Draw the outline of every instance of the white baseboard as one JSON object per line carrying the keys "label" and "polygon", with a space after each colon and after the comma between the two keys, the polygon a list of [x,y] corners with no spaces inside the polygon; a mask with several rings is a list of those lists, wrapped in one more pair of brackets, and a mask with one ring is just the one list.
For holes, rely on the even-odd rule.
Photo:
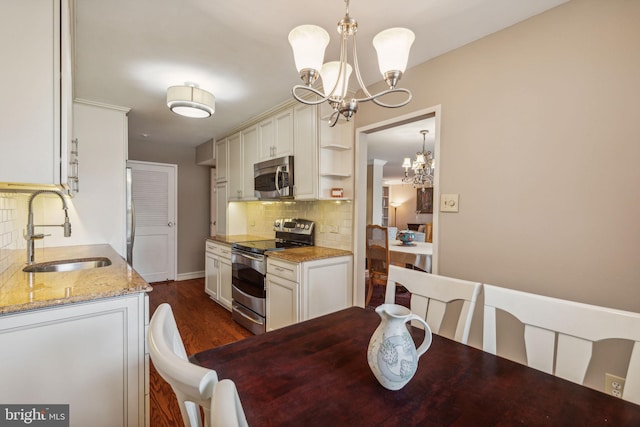
{"label": "white baseboard", "polygon": [[205,271],[203,271],[205,270],[187,273],[178,274],[176,277],[176,281],[180,281],[194,279],[201,278],[205,277]]}

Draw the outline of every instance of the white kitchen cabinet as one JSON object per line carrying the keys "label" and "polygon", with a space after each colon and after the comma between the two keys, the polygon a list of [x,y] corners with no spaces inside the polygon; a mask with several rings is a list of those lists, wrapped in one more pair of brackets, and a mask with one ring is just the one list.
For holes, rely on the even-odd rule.
{"label": "white kitchen cabinet", "polygon": [[255,200],[256,198],[254,188],[254,165],[258,160],[258,126],[252,126],[247,129],[241,131],[241,135],[243,151],[243,160],[242,164],[243,168],[243,200]]}
{"label": "white kitchen cabinet", "polygon": [[229,186],[228,191],[229,201],[242,200],[243,196],[243,156],[240,131],[227,138],[228,155],[227,174],[228,182]]}
{"label": "white kitchen cabinet", "polygon": [[227,228],[228,197],[227,190],[228,186],[227,182],[220,182],[215,185],[216,209],[216,234],[221,235],[227,235]]}
{"label": "white kitchen cabinet", "polygon": [[353,290],[352,281],[353,259],[351,255],[342,256],[297,263],[290,262],[279,259],[267,258],[267,274],[266,279],[267,293],[266,297],[267,315],[267,331],[269,331],[343,309],[351,306],[353,299],[352,294]]}
{"label": "white kitchen cabinet", "polygon": [[216,142],[215,148],[216,164],[216,182],[227,182],[228,178],[227,174],[228,172],[228,142],[227,138],[226,138]]}
{"label": "white kitchen cabinet", "polygon": [[148,299],[145,292],[127,295],[0,316],[0,377],[7,386],[0,388],[0,401],[4,404],[53,403],[70,404],[70,426],[75,427],[102,425],[143,426],[146,422],[145,412],[149,410],[145,403],[148,396],[148,355],[146,349],[146,330],[148,326]]}
{"label": "white kitchen cabinet", "polygon": [[205,292],[214,300],[229,310],[231,310],[232,302],[232,283],[231,248],[227,245],[213,242],[208,240],[206,241],[205,264]]}
{"label": "white kitchen cabinet", "polygon": [[[67,160],[71,129],[71,81],[69,0],[32,0],[28,1],[0,1],[0,51],[4,59],[0,84],[0,92],[5,100],[0,107],[0,138],[5,153],[11,153],[0,158],[0,182],[67,185]],[[28,108],[17,108],[17,103]]]}
{"label": "white kitchen cabinet", "polygon": [[298,104],[294,109],[294,172],[295,176],[294,191],[294,195],[297,200],[313,200],[318,198],[318,119],[317,106]]}
{"label": "white kitchen cabinet", "polygon": [[258,124],[258,128],[259,160],[265,160],[289,155],[293,155],[293,108],[288,108],[264,120]]}

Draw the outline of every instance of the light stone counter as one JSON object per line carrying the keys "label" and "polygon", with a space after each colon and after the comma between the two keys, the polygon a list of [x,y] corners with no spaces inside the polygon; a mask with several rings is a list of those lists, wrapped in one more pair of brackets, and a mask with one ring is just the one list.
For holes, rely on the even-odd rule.
{"label": "light stone counter", "polygon": [[307,247],[289,248],[284,250],[276,251],[270,251],[266,253],[267,256],[274,259],[278,259],[298,263],[343,256],[352,255],[352,252],[344,250],[317,246],[309,246]]}
{"label": "light stone counter", "polygon": [[231,245],[231,244],[235,243],[251,241],[266,240],[270,240],[274,237],[268,237],[252,235],[217,235],[215,236],[210,236],[207,240]]}
{"label": "light stone counter", "polygon": [[142,277],[130,267],[122,257],[109,245],[91,245],[47,248],[36,251],[36,263],[49,261],[75,259],[93,257],[108,257],[113,264],[105,267],[63,272],[26,273],[21,270],[25,265],[26,256],[15,262],[0,277],[0,314],[14,313],[23,311],[130,294],[153,290]]}

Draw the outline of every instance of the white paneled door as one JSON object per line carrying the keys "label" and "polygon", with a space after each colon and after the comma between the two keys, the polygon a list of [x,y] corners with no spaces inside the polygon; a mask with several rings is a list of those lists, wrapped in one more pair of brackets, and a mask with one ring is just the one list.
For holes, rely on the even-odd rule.
{"label": "white paneled door", "polygon": [[132,169],[132,194],[135,217],[135,236],[133,248],[133,268],[148,282],[175,280],[176,274],[176,260],[177,208],[176,204],[177,172],[177,165],[134,161],[128,161],[126,165]]}

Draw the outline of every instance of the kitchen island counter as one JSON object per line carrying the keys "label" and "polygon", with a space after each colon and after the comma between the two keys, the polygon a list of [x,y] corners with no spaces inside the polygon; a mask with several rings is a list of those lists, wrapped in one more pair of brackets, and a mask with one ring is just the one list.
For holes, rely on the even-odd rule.
{"label": "kitchen island counter", "polygon": [[346,250],[316,246],[308,246],[306,247],[288,248],[288,249],[276,251],[269,251],[265,254],[272,259],[278,259],[286,261],[298,263],[337,257],[352,255],[352,252]]}
{"label": "kitchen island counter", "polygon": [[13,313],[99,299],[151,291],[152,289],[142,277],[129,266],[123,258],[108,244],[90,245],[47,248],[36,250],[36,263],[58,260],[67,260],[94,257],[106,257],[113,263],[109,266],[72,271],[28,273],[21,271],[27,264],[22,256],[16,258],[0,275],[0,314]]}

